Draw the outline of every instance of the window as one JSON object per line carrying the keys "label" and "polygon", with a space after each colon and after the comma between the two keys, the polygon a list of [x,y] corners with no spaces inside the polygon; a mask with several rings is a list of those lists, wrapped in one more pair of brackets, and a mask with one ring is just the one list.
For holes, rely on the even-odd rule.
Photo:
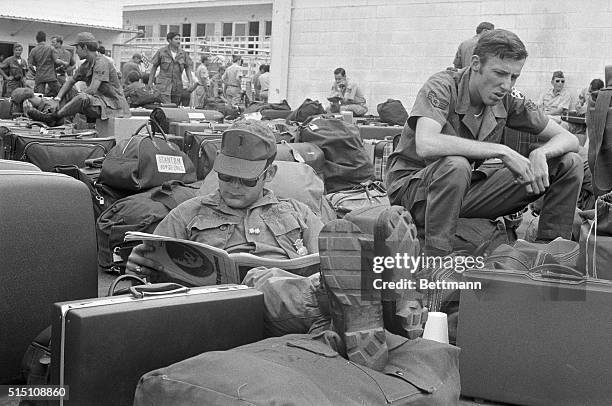
{"label": "window", "polygon": [[199,37],[209,37],[214,36],[214,31],[215,27],[213,23],[202,23],[196,25],[196,36]]}
{"label": "window", "polygon": [[137,30],[142,32],[144,33],[143,37],[152,37],[152,31],[153,27],[149,25],[147,26],[143,25],[139,25],[138,27],[137,25]]}
{"label": "window", "polygon": [[237,37],[243,37],[247,35],[246,33],[247,25],[246,23],[235,23],[234,30],[234,36]]}
{"label": "window", "polygon": [[223,30],[222,35],[225,37],[230,36],[231,38],[232,34],[233,24],[231,23],[223,23]]}
{"label": "window", "polygon": [[159,28],[159,37],[166,37],[166,36],[168,32],[168,26],[166,25],[160,25]]}
{"label": "window", "polygon": [[249,31],[248,35],[251,36],[259,36],[259,22],[257,21],[253,21],[249,22]]}
{"label": "window", "polygon": [[272,21],[265,21],[265,36],[267,36],[268,37],[272,35]]}

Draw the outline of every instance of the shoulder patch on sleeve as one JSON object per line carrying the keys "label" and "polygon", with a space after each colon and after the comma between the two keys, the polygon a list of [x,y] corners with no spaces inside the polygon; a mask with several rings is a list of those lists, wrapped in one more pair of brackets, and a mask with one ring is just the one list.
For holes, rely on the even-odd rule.
{"label": "shoulder patch on sleeve", "polygon": [[432,106],[439,109],[444,109],[448,108],[449,104],[449,102],[448,101],[439,99],[435,92],[432,90],[428,92],[427,98]]}
{"label": "shoulder patch on sleeve", "polygon": [[519,89],[513,87],[511,91],[511,95],[513,98],[521,100],[526,98],[525,97],[524,94],[518,90]]}

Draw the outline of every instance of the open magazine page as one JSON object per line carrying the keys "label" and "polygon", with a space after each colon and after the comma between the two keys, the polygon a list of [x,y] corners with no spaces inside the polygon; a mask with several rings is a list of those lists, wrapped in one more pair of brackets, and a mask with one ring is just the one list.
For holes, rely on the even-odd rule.
{"label": "open magazine page", "polygon": [[126,232],[125,241],[149,241],[159,245],[159,249],[148,255],[152,259],[157,261],[164,266],[164,281],[170,281],[197,286],[234,283],[240,283],[250,269],[261,266],[269,267],[276,267],[303,276],[309,276],[319,271],[320,256],[316,253],[293,259],[275,259],[265,258],[246,253],[235,253],[229,254],[225,251],[203,243],[163,236],[139,232]]}
{"label": "open magazine page", "polygon": [[136,232],[126,232],[125,241],[132,241],[136,240],[153,242],[159,247],[153,253],[147,254],[150,258],[159,262],[164,268],[164,281],[171,281],[193,286],[202,286],[220,284],[237,284],[241,281],[237,267],[226,251],[201,243],[146,233]]}
{"label": "open magazine page", "polygon": [[315,253],[292,259],[275,259],[265,258],[246,253],[233,253],[228,255],[235,262],[239,272],[240,278],[243,279],[249,270],[256,267],[262,266],[270,268],[274,267],[279,268],[298,275],[305,276],[309,276],[319,271],[320,258],[318,253]]}

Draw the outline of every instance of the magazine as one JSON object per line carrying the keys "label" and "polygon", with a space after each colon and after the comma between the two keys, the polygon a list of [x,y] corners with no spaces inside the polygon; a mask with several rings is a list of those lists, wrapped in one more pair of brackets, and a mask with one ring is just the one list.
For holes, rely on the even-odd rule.
{"label": "magazine", "polygon": [[163,265],[164,269],[162,278],[164,282],[175,282],[192,286],[200,286],[220,284],[239,284],[250,269],[260,266],[269,267],[276,267],[303,276],[308,276],[318,272],[320,259],[318,253],[315,253],[292,259],[275,259],[259,257],[248,253],[229,253],[224,250],[202,243],[146,233],[130,231],[126,233],[125,241],[150,241],[159,247],[147,256]]}

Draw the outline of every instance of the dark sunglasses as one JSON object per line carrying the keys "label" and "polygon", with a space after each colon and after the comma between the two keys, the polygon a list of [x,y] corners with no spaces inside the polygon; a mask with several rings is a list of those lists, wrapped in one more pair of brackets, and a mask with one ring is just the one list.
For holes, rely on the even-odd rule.
{"label": "dark sunglasses", "polygon": [[218,179],[223,182],[230,183],[236,181],[246,187],[251,187],[249,188],[255,187],[260,179],[266,172],[266,170],[263,171],[258,177],[250,179],[235,177],[228,175],[220,173],[218,173]]}
{"label": "dark sunglasses", "polygon": [[558,83],[565,83],[565,80],[563,79],[555,79],[555,82]]}

